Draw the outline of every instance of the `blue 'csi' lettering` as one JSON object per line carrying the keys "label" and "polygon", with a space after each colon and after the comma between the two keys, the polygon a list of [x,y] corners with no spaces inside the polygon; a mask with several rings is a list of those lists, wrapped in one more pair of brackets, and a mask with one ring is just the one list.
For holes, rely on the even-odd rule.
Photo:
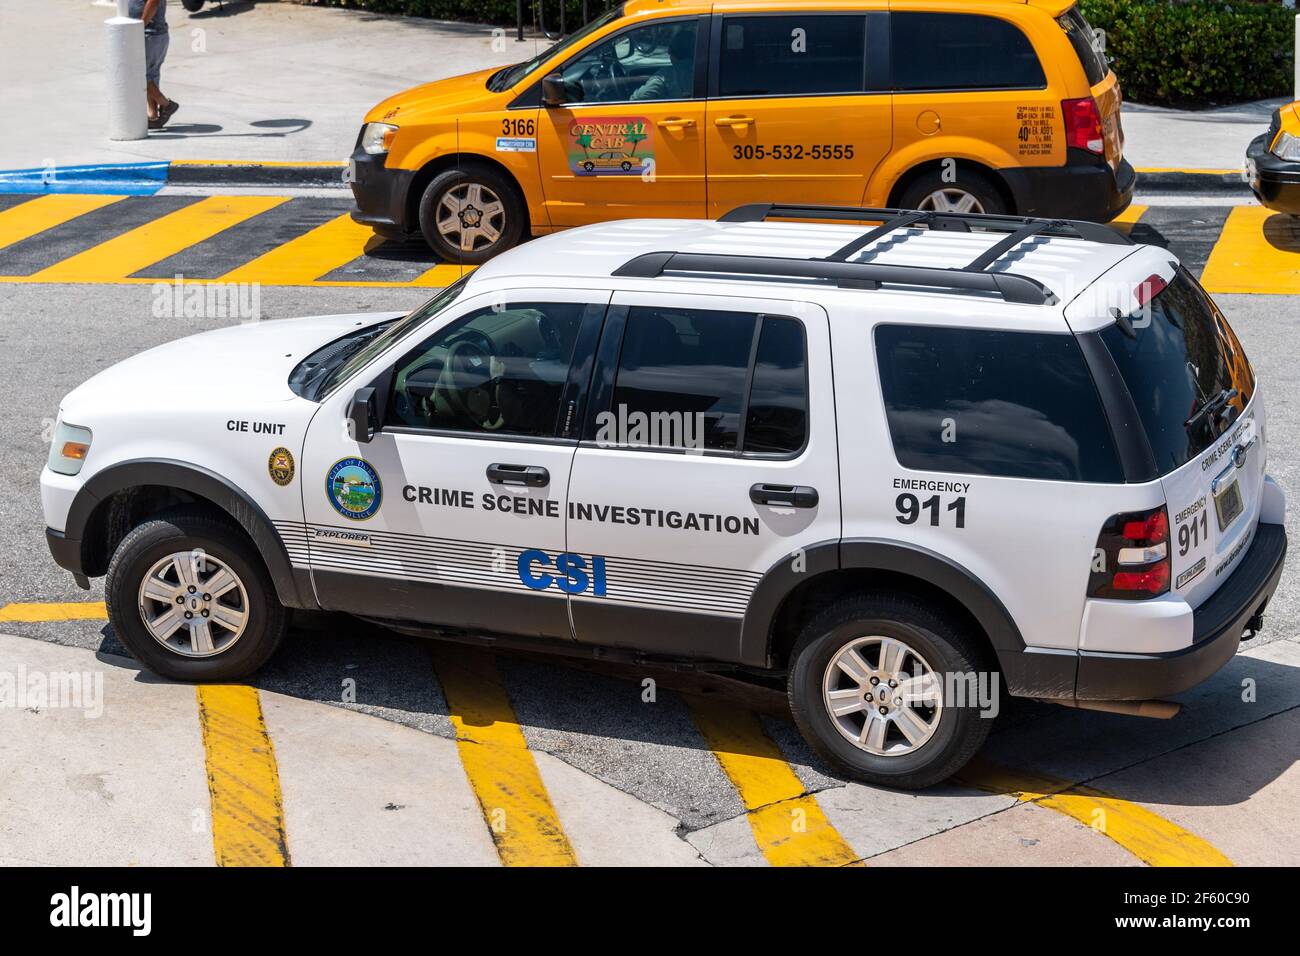
{"label": "blue 'csi' lettering", "polygon": [[[606,596],[606,570],[604,557],[594,556],[588,560],[577,554],[565,553],[552,557],[545,552],[537,549],[528,549],[520,554],[517,563],[519,578],[527,587],[536,590],[544,590],[553,586],[568,594],[574,595],[588,593],[598,597]],[[549,573],[549,569],[553,569],[555,573]]]}

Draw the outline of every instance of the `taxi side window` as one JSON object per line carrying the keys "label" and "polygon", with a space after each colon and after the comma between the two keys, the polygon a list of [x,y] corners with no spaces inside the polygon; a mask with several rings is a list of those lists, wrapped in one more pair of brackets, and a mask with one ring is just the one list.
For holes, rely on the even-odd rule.
{"label": "taxi side window", "polygon": [[587,310],[605,307],[573,303],[535,303],[521,302],[482,308],[434,334],[397,364],[388,425],[492,435],[554,437],[563,392],[579,331]]}
{"label": "taxi side window", "polygon": [[722,26],[722,45],[719,69],[719,97],[786,95],[790,96],[861,92],[864,88],[864,68],[866,21],[865,16],[792,15],[780,16],[726,17]]}
{"label": "taxi side window", "polygon": [[602,444],[730,453],[789,454],[803,448],[807,424],[807,372],[802,324],[793,319],[738,312],[634,307],[629,310],[607,427],[596,439]]}
{"label": "taxi side window", "polygon": [[978,90],[1005,89],[1040,89],[1046,87],[1046,78],[1034,48],[1023,32],[1013,24],[993,17],[965,14],[894,12],[891,16],[891,39],[894,88],[901,91]]}
{"label": "taxi side window", "polygon": [[691,19],[649,24],[623,32],[594,46],[563,68],[563,78],[577,103],[684,100],[694,98],[696,51],[698,20]]}

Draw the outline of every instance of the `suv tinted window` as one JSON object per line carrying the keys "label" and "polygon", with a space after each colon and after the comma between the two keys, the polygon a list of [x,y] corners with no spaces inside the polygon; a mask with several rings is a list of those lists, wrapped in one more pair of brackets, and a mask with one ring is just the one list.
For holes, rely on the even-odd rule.
{"label": "suv tinted window", "polygon": [[1089,24],[1080,10],[1076,6],[1058,18],[1057,22],[1065,32],[1079,58],[1090,86],[1094,86],[1102,82],[1109,73],[1109,66],[1095,31]]}
{"label": "suv tinted window", "polygon": [[629,310],[611,408],[598,417],[598,444],[679,448],[737,453],[742,440],[745,453],[790,454],[803,448],[807,429],[807,366],[803,327],[797,320],[740,312],[634,307]]}
{"label": "suv tinted window", "polygon": [[745,453],[792,454],[803,448],[807,432],[808,405],[806,348],[802,324],[793,318],[764,318],[754,365],[743,441]]}
{"label": "suv tinted window", "polygon": [[555,434],[562,392],[566,382],[579,327],[588,308],[603,311],[604,306],[547,302],[543,303],[512,303],[479,309],[433,335],[398,363],[388,418],[388,424],[486,434],[550,437]]}
{"label": "suv tinted window", "polygon": [[991,17],[963,14],[896,12],[891,14],[892,58],[895,88],[899,90],[938,90],[1044,88],[1047,82],[1037,56],[1027,37],[1013,24]]}
{"label": "suv tinted window", "polygon": [[[1128,337],[1116,324],[1102,331],[1101,337],[1116,363],[1136,406],[1162,474],[1178,468],[1210,447],[1231,425],[1253,396],[1255,385],[1254,375],[1239,341],[1211,300],[1185,270],[1180,270],[1171,284],[1152,299],[1149,316],[1140,310],[1130,317],[1135,337]],[[1202,404],[1236,388],[1236,394],[1223,402],[1223,414],[1204,414],[1191,421]]]}
{"label": "suv tinted window", "polygon": [[895,454],[901,465],[911,469],[1064,481],[1119,482],[1124,481],[1101,405],[1080,348],[1073,336],[931,327],[880,326],[875,337],[883,393]]}
{"label": "suv tinted window", "polygon": [[719,96],[804,95],[860,91],[864,89],[865,16],[792,15],[788,16],[728,17],[723,21],[719,87]]}

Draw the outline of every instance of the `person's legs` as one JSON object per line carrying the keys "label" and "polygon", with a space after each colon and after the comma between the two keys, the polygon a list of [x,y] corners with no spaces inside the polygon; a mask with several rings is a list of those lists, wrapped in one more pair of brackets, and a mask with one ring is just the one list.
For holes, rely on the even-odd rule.
{"label": "person's legs", "polygon": [[160,90],[160,73],[169,45],[169,34],[146,34],[145,39],[147,95],[149,118],[154,121],[164,120],[175,111],[175,106]]}

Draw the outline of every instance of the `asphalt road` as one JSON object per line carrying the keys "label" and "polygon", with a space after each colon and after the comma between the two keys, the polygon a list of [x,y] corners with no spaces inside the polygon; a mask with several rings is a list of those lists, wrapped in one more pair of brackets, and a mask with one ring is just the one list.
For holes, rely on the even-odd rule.
{"label": "asphalt road", "polygon": [[[145,348],[216,326],[213,320],[153,318],[150,285],[0,284],[0,406],[8,420],[0,439],[0,473],[5,475],[5,494],[0,495],[0,603],[102,600],[102,580],[84,593],[51,561],[45,547],[37,481],[48,450],[47,434],[61,396],[97,371]],[[740,798],[697,732],[683,699],[669,690],[653,708],[644,706],[635,672],[503,654],[498,662],[528,743],[676,817],[689,832],[724,823],[744,813]],[[319,615],[303,619],[257,682],[260,687],[287,695],[350,707],[442,736],[453,735],[446,699],[430,674],[428,645],[340,617]],[[1026,702],[1010,702],[999,721],[992,749],[1036,752],[1049,762],[1054,748],[1074,747],[1069,772],[1079,780],[1129,767],[1251,724],[1255,717],[1215,718],[1202,694],[1202,712],[1176,728],[1155,722],[1077,712]],[[1267,396],[1270,427],[1269,470],[1292,495],[1300,459],[1300,370],[1291,343],[1300,342],[1300,303],[1295,296],[1219,296],[1219,300],[1252,359]],[[266,320],[302,315],[401,309],[420,303],[429,291],[397,288],[265,288],[261,305]],[[1203,264],[1228,210],[1171,207],[1151,210],[1133,234],[1140,240],[1167,242],[1197,268]],[[820,768],[773,699],[750,698],[722,684],[712,691],[767,710],[761,720],[809,791],[824,791],[843,786]],[[5,632],[116,654],[125,653],[102,621],[3,625]],[[1298,639],[1298,566],[1291,561],[1269,612],[1266,628],[1248,647]],[[1295,755],[1259,754],[1261,780],[1283,774]],[[1270,663],[1265,669],[1275,686],[1297,687],[1291,667]],[[1202,803],[1245,801],[1250,792],[1238,789],[1198,797]],[[1261,719],[1293,709],[1296,701],[1274,697]],[[194,367],[194,387],[222,390],[220,379],[206,380],[201,364]],[[356,680],[357,703],[340,705],[342,681]],[[1230,693],[1239,676],[1235,671],[1220,683]],[[661,685],[670,689],[680,678],[663,673]],[[1294,507],[1288,531],[1297,533]]]}

